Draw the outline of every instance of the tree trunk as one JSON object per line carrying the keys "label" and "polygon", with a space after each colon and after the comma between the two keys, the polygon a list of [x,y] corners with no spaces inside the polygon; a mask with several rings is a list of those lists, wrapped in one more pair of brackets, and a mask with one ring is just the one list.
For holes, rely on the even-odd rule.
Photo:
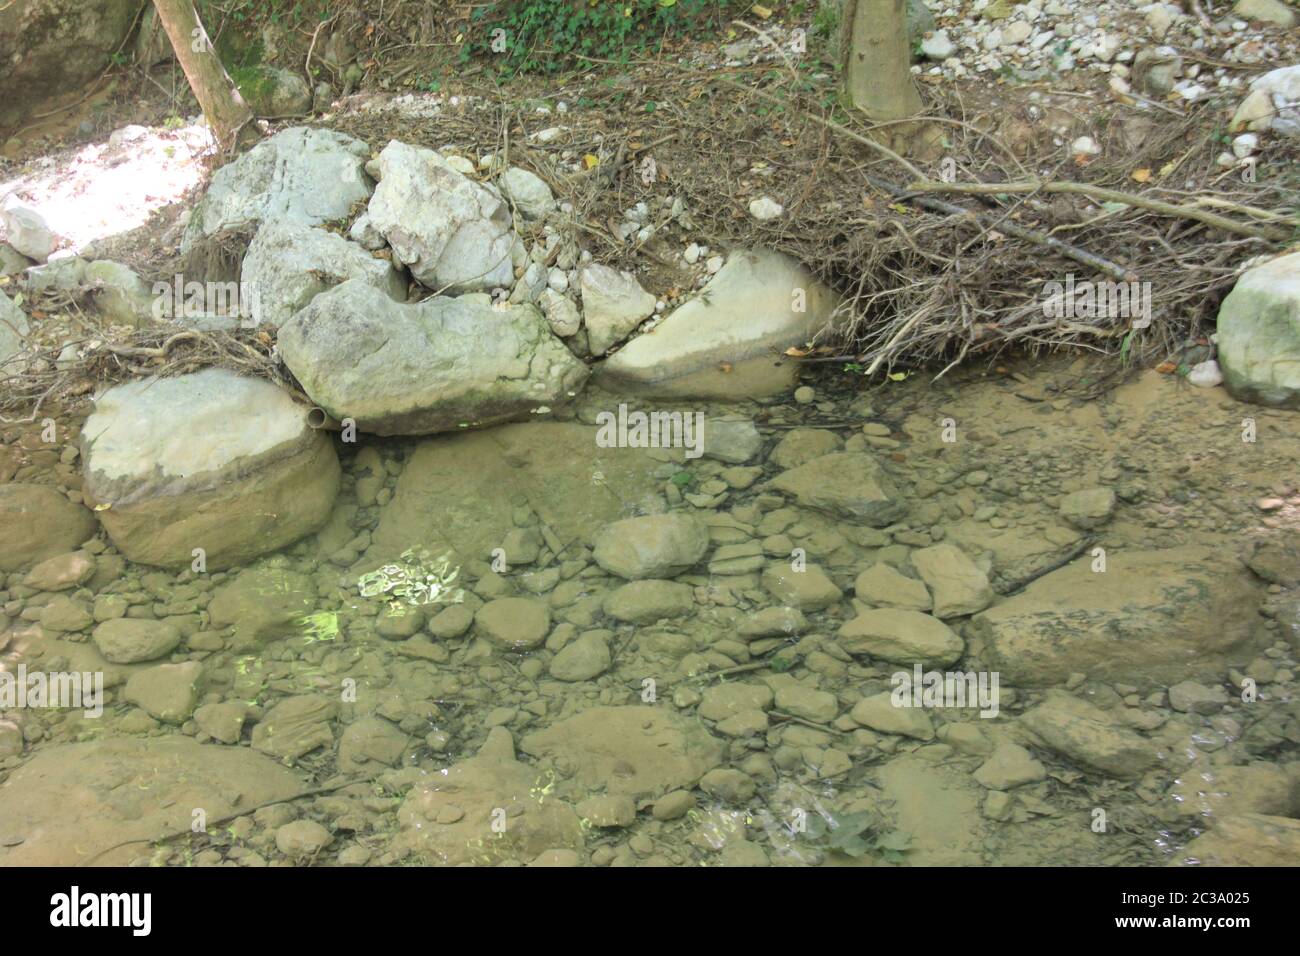
{"label": "tree trunk", "polygon": [[902,119],[919,114],[922,105],[910,73],[911,58],[907,32],[905,0],[845,0],[843,12],[845,93],[852,106],[864,112],[868,119],[878,122]]}
{"label": "tree trunk", "polygon": [[199,18],[191,0],[154,0],[157,13],[192,90],[221,149],[227,152],[256,140],[259,134],[252,122],[252,112],[241,96],[217,55]]}

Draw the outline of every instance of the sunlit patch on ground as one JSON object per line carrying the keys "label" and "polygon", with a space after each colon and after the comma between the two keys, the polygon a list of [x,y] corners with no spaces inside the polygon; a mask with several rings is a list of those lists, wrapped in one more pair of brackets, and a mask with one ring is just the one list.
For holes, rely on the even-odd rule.
{"label": "sunlit patch on ground", "polygon": [[106,142],[91,144],[19,170],[17,175],[0,182],[0,198],[13,193],[37,210],[61,239],[60,248],[79,252],[89,243],[133,230],[145,224],[156,209],[178,202],[203,180],[205,171],[203,159],[213,150],[213,140],[206,125],[196,124],[171,128],[127,126],[115,131]]}

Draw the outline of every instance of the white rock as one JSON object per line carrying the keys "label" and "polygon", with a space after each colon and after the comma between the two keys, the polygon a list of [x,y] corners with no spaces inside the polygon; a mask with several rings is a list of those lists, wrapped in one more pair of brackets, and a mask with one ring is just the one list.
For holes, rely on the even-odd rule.
{"label": "white rock", "polygon": [[539,303],[553,333],[561,337],[568,337],[577,333],[581,327],[582,317],[576,305],[566,296],[547,287],[540,295]]}
{"label": "white rock", "polygon": [[0,219],[5,227],[8,243],[20,253],[39,262],[45,262],[57,244],[57,237],[44,218],[35,208],[23,202],[15,194],[10,194],[0,206]]}
{"label": "white rock", "polygon": [[587,328],[589,348],[594,355],[600,355],[624,338],[654,312],[655,297],[644,290],[633,276],[603,265],[593,264],[585,267],[580,274],[583,318]]}
{"label": "white rock", "polygon": [[276,221],[263,226],[250,244],[243,263],[241,278],[249,297],[248,309],[256,324],[267,324],[278,328],[319,294],[335,285],[353,278],[360,279],[384,292],[396,301],[405,301],[407,284],[388,261],[373,256],[360,246],[322,228]]}
{"label": "white rock", "polygon": [[957,52],[957,46],[948,36],[946,30],[936,30],[931,36],[921,40],[921,50],[924,56],[931,60],[940,61],[946,60]]}
{"label": "white rock", "polygon": [[1016,21],[1007,25],[1002,31],[1002,40],[1000,46],[1005,47],[1013,46],[1023,42],[1032,34],[1033,30],[1031,23],[1020,21]]}
{"label": "white rock", "polygon": [[1190,369],[1187,376],[1187,381],[1194,385],[1207,388],[1216,387],[1222,383],[1223,377],[1217,361],[1213,360],[1208,360],[1197,364]]}
{"label": "white rock", "polygon": [[497,182],[503,194],[513,202],[526,219],[541,219],[555,208],[555,201],[550,188],[542,179],[531,172],[517,167],[510,167],[502,173]]}
{"label": "white rock", "polygon": [[701,253],[701,247],[695,243],[690,243],[685,250],[683,254],[683,258],[686,263],[693,265],[699,260]]}
{"label": "white rock", "polygon": [[769,221],[780,217],[784,210],[783,206],[767,196],[763,196],[751,201],[749,207],[750,214],[760,221]]}
{"label": "white rock", "polygon": [[330,130],[293,127],[265,140],[214,174],[206,194],[195,209],[182,238],[181,251],[186,252],[198,240],[227,230],[248,229],[274,218],[315,225],[347,216],[355,202],[368,198],[372,188],[364,171],[370,150],[363,141]]}
{"label": "white rock", "polygon": [[1071,150],[1072,154],[1094,156],[1100,154],[1101,150],[1099,146],[1094,139],[1088,136],[1083,136],[1074,140],[1071,145]]}
{"label": "white rock", "polygon": [[369,204],[370,222],[384,235],[400,261],[408,267],[416,280],[427,287],[459,292],[485,290],[514,284],[512,249],[516,241],[509,209],[496,193],[451,168],[438,152],[393,141],[380,154],[381,179]]}
{"label": "white rock", "polygon": [[1232,142],[1232,150],[1234,155],[1239,159],[1244,159],[1248,157],[1255,151],[1258,146],[1258,136],[1252,133],[1245,133],[1234,138]]}

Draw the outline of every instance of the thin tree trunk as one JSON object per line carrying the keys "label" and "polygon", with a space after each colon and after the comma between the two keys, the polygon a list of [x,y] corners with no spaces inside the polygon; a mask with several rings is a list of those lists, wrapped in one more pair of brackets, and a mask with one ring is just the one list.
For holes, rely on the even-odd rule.
{"label": "thin tree trunk", "polygon": [[852,106],[864,112],[869,119],[880,122],[902,119],[918,114],[923,106],[910,74],[911,58],[907,30],[905,0],[845,0],[843,18],[845,46],[844,79],[846,96]]}
{"label": "thin tree trunk", "polygon": [[258,131],[252,123],[252,112],[239,93],[212,46],[205,29],[200,22],[192,0],[154,0],[158,16],[167,34],[179,62],[220,147],[227,152],[258,138]]}

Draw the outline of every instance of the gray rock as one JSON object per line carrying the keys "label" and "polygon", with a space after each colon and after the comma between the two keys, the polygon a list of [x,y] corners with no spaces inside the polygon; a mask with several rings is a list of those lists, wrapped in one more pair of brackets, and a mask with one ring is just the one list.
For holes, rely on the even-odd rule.
{"label": "gray rock", "polygon": [[715,418],[706,420],[704,425],[703,456],[732,464],[742,464],[751,460],[762,449],[763,439],[756,426],[748,419],[729,419]]}
{"label": "gray rock", "polygon": [[147,283],[135,271],[120,263],[109,260],[97,260],[87,265],[84,272],[86,286],[93,292],[95,308],[115,324],[141,327],[153,323],[156,299]]}
{"label": "gray rock", "polygon": [[387,240],[399,260],[408,267],[417,281],[431,289],[464,292],[512,286],[514,278],[511,252],[516,240],[509,209],[496,192],[457,172],[438,152],[393,141],[379,154],[380,180],[368,208],[370,222]]}
{"label": "gray rock", "polygon": [[33,265],[33,260],[23,255],[6,242],[0,242],[0,276],[14,275],[22,272]]}
{"label": "gray rock", "polygon": [[531,172],[517,167],[508,167],[498,178],[497,183],[503,195],[509,199],[527,219],[540,219],[555,209],[555,200],[550,188],[542,179]]}
{"label": "gray rock", "polygon": [[246,71],[240,75],[239,91],[256,116],[281,119],[305,114],[310,111],[313,100],[312,92],[304,78],[293,72],[280,68],[261,65]]}
{"label": "gray rock", "polygon": [[1292,253],[1252,268],[1243,273],[1220,307],[1218,318],[1218,359],[1228,391],[1241,400],[1288,408],[1300,408],[1300,281],[1300,253]]}
{"label": "gray rock", "polygon": [[707,528],[690,514],[675,512],[661,515],[649,515],[625,519],[606,526],[595,536],[593,558],[607,572],[629,580],[671,577],[696,565],[702,558],[710,543]]}
{"label": "gray rock", "polygon": [[408,737],[400,729],[381,717],[371,715],[357,719],[346,727],[339,741],[339,768],[346,773],[357,773],[367,769],[377,769],[375,765],[392,767],[397,766],[408,743]]}
{"label": "gray rock", "polygon": [[282,358],[312,398],[336,419],[353,418],[361,430],[386,435],[460,430],[463,426],[495,424],[568,399],[587,378],[588,370],[555,338],[537,308],[527,305],[500,309],[464,298],[435,297],[416,304],[400,304],[367,283],[353,279],[317,296],[280,329],[279,344]]}
{"label": "gray rock", "polygon": [[580,271],[579,286],[581,291],[583,317],[588,333],[589,347],[593,355],[602,355],[612,346],[621,341],[654,311],[655,297],[644,290],[632,275],[593,262]]}
{"label": "gray rock", "polygon": [[4,224],[8,243],[21,254],[39,262],[44,262],[58,245],[58,238],[39,211],[34,207],[21,201],[16,195],[10,194],[0,206],[0,220]]}
{"label": "gray rock", "polygon": [[560,337],[565,338],[575,335],[581,327],[582,317],[576,305],[566,296],[547,287],[541,292],[538,300],[541,308],[553,333]]}
{"label": "gray rock", "polygon": [[208,570],[216,570],[276,550],[317,529],[328,517],[341,477],[332,441],[306,424],[307,409],[271,383],[215,368],[173,378],[135,380],[109,389],[95,401],[95,410],[82,429],[82,457],[85,471],[84,494],[117,547],[132,561],[169,567],[190,566],[202,548]]}
{"label": "gray rock", "polygon": [[372,187],[363,169],[370,150],[365,143],[341,133],[317,128],[293,127],[261,142],[233,162],[216,171],[204,197],[194,209],[182,239],[181,252],[187,252],[195,242],[224,231],[255,229],[264,221],[280,219],[314,226],[348,216],[354,203],[368,199]]}
{"label": "gray rock", "polygon": [[324,229],[291,222],[274,221],[263,226],[250,244],[243,262],[241,281],[251,293],[251,316],[257,323],[280,327],[317,295],[347,280],[354,279],[374,287],[399,303],[406,299],[406,282],[388,261],[373,256],[360,246]]}
{"label": "gray rock", "polygon": [[1177,712],[1211,715],[1219,712],[1228,701],[1228,696],[1222,687],[1212,687],[1192,681],[1183,681],[1168,688],[1169,706]]}
{"label": "gray rock", "polygon": [[673,311],[649,334],[633,339],[600,366],[598,377],[613,388],[662,397],[728,398],[775,395],[788,391],[797,376],[797,363],[774,361],[771,353],[805,343],[830,322],[837,296],[787,255],[756,250],[734,252],[698,297]]}
{"label": "gray rock", "polygon": [[113,56],[121,51],[129,38],[141,5],[133,0],[46,0],[40,3],[24,3],[20,7],[4,6],[5,18],[0,33],[0,62],[5,63],[5,95],[0,104],[0,128],[7,129],[6,136],[38,114],[46,112],[68,93],[82,94],[114,64]]}

